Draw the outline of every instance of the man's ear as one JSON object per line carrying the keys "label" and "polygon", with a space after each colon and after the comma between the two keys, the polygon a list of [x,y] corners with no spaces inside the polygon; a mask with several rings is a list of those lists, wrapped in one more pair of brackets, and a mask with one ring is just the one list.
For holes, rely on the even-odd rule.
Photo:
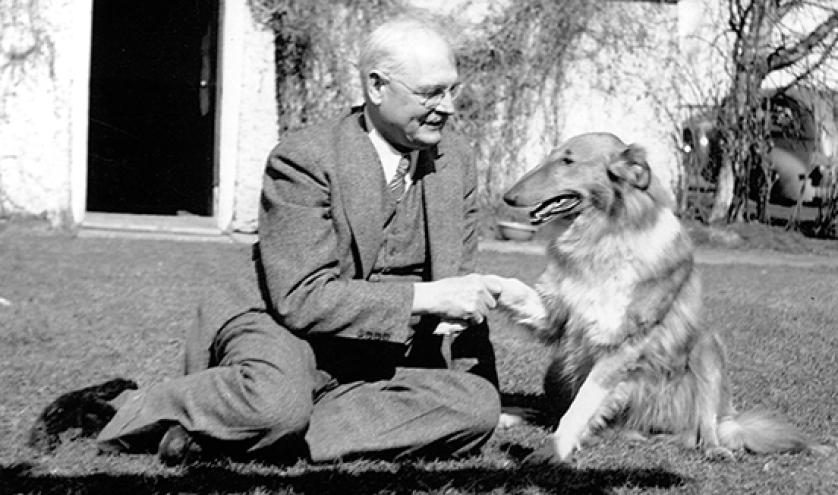
{"label": "man's ear", "polygon": [[647,190],[651,181],[651,171],[646,159],[646,153],[643,148],[635,144],[631,144],[610,163],[607,168],[612,180],[622,180],[634,187],[641,190]]}
{"label": "man's ear", "polygon": [[387,82],[380,71],[372,69],[366,76],[366,90],[369,102],[375,105],[379,105],[382,100],[382,88]]}

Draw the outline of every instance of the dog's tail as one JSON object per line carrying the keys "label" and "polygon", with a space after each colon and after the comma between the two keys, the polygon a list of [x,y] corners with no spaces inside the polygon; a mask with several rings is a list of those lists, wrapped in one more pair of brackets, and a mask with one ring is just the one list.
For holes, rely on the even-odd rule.
{"label": "dog's tail", "polygon": [[805,434],[776,413],[771,411],[759,409],[740,413],[734,416],[728,416],[721,419],[718,429],[720,443],[724,446],[731,449],[740,449],[744,448],[754,453],[763,454],[778,452],[800,452],[809,448],[814,444]]}

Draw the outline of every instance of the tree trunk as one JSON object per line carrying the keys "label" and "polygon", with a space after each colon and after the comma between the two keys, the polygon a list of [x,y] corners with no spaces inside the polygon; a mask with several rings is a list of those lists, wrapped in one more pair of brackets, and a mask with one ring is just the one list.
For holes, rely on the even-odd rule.
{"label": "tree trunk", "polygon": [[732,207],[738,191],[738,182],[741,175],[741,170],[748,155],[747,151],[752,141],[749,114],[749,101],[756,91],[755,97],[759,98],[758,92],[761,79],[757,81],[748,71],[746,62],[737,60],[733,83],[730,93],[723,103],[718,118],[721,142],[721,162],[716,181],[717,186],[713,205],[709,219],[709,223],[726,223],[731,221]]}
{"label": "tree trunk", "polygon": [[733,164],[728,154],[724,154],[719,172],[717,178],[716,190],[712,209],[708,221],[711,223],[726,223],[728,214],[733,200],[734,190],[735,185],[734,181]]}
{"label": "tree trunk", "polygon": [[[798,5],[794,2],[783,4],[758,0],[745,2],[729,0],[729,24],[735,36],[732,52],[732,83],[729,94],[721,106],[717,121],[721,139],[721,162],[717,177],[717,187],[709,222],[729,222],[746,220],[746,204],[752,196],[750,189],[753,185],[751,178],[755,167],[761,167],[760,173],[767,175],[766,166],[770,150],[769,127],[760,88],[768,74],[796,63],[808,55],[817,44],[826,43],[825,53],[831,52],[838,39],[828,42],[838,27],[838,11],[833,10],[829,18],[793,45],[770,46],[771,34],[788,10]],[[770,194],[770,186],[763,193]],[[767,204],[767,198],[760,199]],[[823,63],[823,55],[818,64]]]}
{"label": "tree trunk", "polygon": [[722,158],[717,179],[717,188],[713,206],[709,219],[711,223],[744,221],[746,217],[745,213],[749,194],[751,172],[754,167],[762,167],[767,156],[766,147],[761,144],[766,141],[765,113],[762,109],[761,87],[767,73],[764,58],[755,52],[742,51],[735,60],[735,72],[731,91],[721,107],[718,119],[720,130]]}

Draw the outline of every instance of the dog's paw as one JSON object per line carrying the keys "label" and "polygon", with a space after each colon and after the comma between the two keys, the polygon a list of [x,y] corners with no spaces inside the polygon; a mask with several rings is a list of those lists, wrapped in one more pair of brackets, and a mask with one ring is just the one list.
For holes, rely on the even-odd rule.
{"label": "dog's paw", "polygon": [[569,459],[561,459],[556,452],[552,441],[548,441],[532,452],[524,458],[523,463],[526,465],[548,465],[559,466],[569,464]]}
{"label": "dog's paw", "polygon": [[733,451],[725,447],[718,446],[716,447],[711,447],[704,450],[704,456],[708,461],[717,462],[731,462],[736,461],[736,457]]}
{"label": "dog's paw", "polygon": [[578,416],[565,414],[560,421],[556,430],[550,437],[552,441],[554,450],[556,454],[561,460],[568,460],[574,452],[580,448],[583,437],[583,432],[585,427],[585,423],[579,420]]}
{"label": "dog's paw", "polygon": [[502,277],[495,275],[483,275],[484,279],[490,284],[497,289],[498,293],[497,298],[497,308],[503,310],[510,312],[515,315],[537,317],[542,317],[545,313],[541,299],[537,292],[530,286],[518,279]]}
{"label": "dog's paw", "polygon": [[546,464],[555,465],[570,464],[573,454],[578,448],[578,444],[571,442],[564,442],[561,437],[554,433],[538,448],[528,455],[524,460],[525,464]]}

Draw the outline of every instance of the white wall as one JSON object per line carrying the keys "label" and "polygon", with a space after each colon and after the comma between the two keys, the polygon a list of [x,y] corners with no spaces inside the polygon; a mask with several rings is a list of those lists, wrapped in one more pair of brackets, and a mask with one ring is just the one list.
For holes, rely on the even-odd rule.
{"label": "white wall", "polygon": [[[84,214],[86,183],[88,97],[92,0],[0,0],[0,25],[4,26],[0,40],[0,214],[41,215],[56,225],[79,222]],[[221,188],[216,190],[217,210],[221,228],[238,227],[247,230],[255,218],[258,184],[265,157],[277,139],[277,123],[273,71],[273,33],[253,20],[246,0],[221,0],[222,8],[226,13],[222,38],[222,60],[228,70],[222,78],[220,107],[225,114],[218,127]]]}
{"label": "white wall", "polygon": [[228,30],[222,33],[221,113],[219,121],[219,157],[224,195],[230,194],[232,198],[221,197],[222,216],[227,216],[229,206],[230,224],[221,227],[239,231],[250,232],[255,230],[261,179],[267,155],[277,141],[277,114],[273,32],[252,16],[245,0],[225,0],[222,14],[226,17],[221,27]]}
{"label": "white wall", "polygon": [[0,212],[42,215],[55,224],[70,219],[72,146],[74,135],[72,104],[74,97],[74,85],[77,81],[77,59],[86,55],[77,53],[80,43],[76,27],[89,24],[89,1],[57,0],[24,1],[0,0],[0,23],[3,27],[0,49],[0,154]]}
{"label": "white wall", "polygon": [[[561,142],[577,134],[588,132],[611,132],[627,143],[638,143],[646,149],[650,165],[663,184],[672,184],[677,166],[677,147],[673,138],[677,131],[677,120],[672,118],[677,102],[673,76],[674,66],[678,59],[677,27],[678,23],[678,9],[676,5],[635,2],[609,2],[603,4],[598,16],[591,22],[590,35],[583,36],[564,72],[555,127],[558,131],[555,136],[545,134],[548,130],[541,119],[534,119],[530,145],[526,146],[524,158],[530,167],[534,167],[549,149],[551,142]],[[604,37],[610,38],[605,46],[600,40]]]}

